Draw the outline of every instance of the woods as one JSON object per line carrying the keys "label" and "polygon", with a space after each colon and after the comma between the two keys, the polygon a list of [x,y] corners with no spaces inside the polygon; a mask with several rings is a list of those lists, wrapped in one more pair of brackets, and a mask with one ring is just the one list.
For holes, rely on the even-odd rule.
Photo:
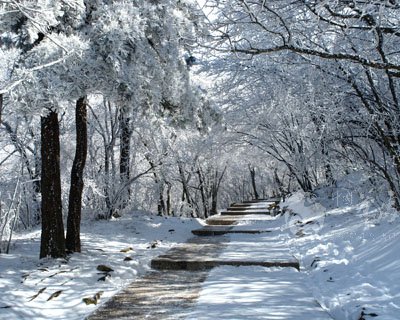
{"label": "woods", "polygon": [[[81,252],[80,218],[111,219],[133,209],[170,215],[206,218],[236,200],[289,194],[299,188],[310,195],[320,186],[334,186],[337,180],[351,172],[361,172],[370,177],[371,188],[386,190],[394,207],[400,210],[400,152],[399,83],[400,71],[399,34],[400,6],[394,1],[308,1],[210,0],[201,2],[173,0],[141,1],[5,1],[0,4],[0,109],[1,113],[0,162],[0,252],[4,251],[7,240],[14,227],[26,229],[42,224],[42,244],[40,257],[64,257],[66,248],[69,252]],[[15,198],[10,190],[15,190],[17,175],[22,184]]]}

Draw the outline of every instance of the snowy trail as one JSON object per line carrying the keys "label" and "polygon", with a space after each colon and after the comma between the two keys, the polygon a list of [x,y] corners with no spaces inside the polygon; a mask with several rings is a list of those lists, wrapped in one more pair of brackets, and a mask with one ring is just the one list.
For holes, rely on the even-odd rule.
{"label": "snowy trail", "polygon": [[[333,319],[321,307],[319,303],[313,298],[312,291],[307,285],[307,275],[292,268],[267,268],[259,266],[223,266],[212,269],[204,284],[195,309],[187,319],[223,319],[236,320],[243,319],[292,320],[313,319],[318,320]],[[283,222],[282,217],[260,216],[249,215],[244,217],[235,225],[234,229],[243,229],[248,228],[260,230],[270,230],[270,233],[254,234],[231,234],[229,242],[219,257],[220,260],[235,259],[245,261],[290,261],[294,259],[288,244],[289,236],[280,228]]]}
{"label": "snowy trail", "polygon": [[[208,234],[195,237],[175,246],[166,253],[152,260],[151,265],[157,270],[134,282],[127,288],[119,293],[88,319],[93,320],[118,319],[183,319],[268,319],[272,320],[283,319],[331,319],[312,296],[312,292],[305,285],[305,275],[298,271],[298,262],[289,249],[288,235],[282,232],[281,226],[284,221],[281,217],[275,217],[268,214],[254,214],[252,209],[256,206],[268,208],[271,202],[247,206],[243,209],[251,213],[247,215],[235,215],[235,210],[228,210],[232,215],[221,215],[212,217],[213,224],[204,226],[203,230],[215,228],[226,231],[225,235]],[[218,223],[219,219],[225,221],[232,221],[232,224],[223,226]],[[261,233],[247,233],[242,230],[255,230]]]}
{"label": "snowy trail", "polygon": [[305,287],[305,275],[292,268],[278,269],[269,269],[261,267],[237,267],[223,266],[212,270],[203,286],[196,308],[187,318],[192,320],[227,319],[231,320],[240,319],[297,320],[304,319],[323,320],[332,319],[319,305],[312,296],[309,289]]}

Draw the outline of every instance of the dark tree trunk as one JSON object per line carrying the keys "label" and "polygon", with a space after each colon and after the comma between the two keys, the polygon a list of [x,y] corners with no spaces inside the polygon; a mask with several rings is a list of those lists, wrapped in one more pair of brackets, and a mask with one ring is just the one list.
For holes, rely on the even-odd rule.
{"label": "dark tree trunk", "polygon": [[202,172],[201,171],[200,167],[199,167],[196,173],[198,174],[199,182],[199,187],[201,194],[202,201],[203,207],[203,218],[207,218],[208,216],[208,201],[206,193],[205,179]]}
{"label": "dark tree trunk", "polygon": [[218,205],[218,197],[219,191],[223,177],[224,177],[227,167],[225,167],[220,176],[217,169],[216,173],[215,171],[215,175],[214,182],[212,188],[212,201],[210,213],[211,215],[215,215],[218,214],[218,209],[217,211]]}
{"label": "dark tree trunk", "polygon": [[46,116],[41,118],[41,150],[42,168],[41,173],[42,209],[42,231],[41,238],[40,259],[49,256],[53,258],[65,257],[65,242],[63,220],[62,213],[61,190],[60,167],[60,150],[58,117],[56,112],[52,111]]}
{"label": "dark tree trunk", "polygon": [[0,125],[2,121],[3,105],[3,94],[0,94]]}
{"label": "dark tree trunk", "polygon": [[130,177],[130,143],[131,133],[130,122],[130,118],[127,110],[121,110],[119,122],[120,122],[120,176],[121,184],[126,186],[124,192],[122,193],[120,207],[121,209],[125,208],[129,200],[131,192],[129,183]]}
{"label": "dark tree trunk", "polygon": [[255,169],[253,166],[252,168],[250,164],[248,165],[251,177],[251,181],[254,194],[254,199],[259,199],[259,195],[257,191],[257,188],[255,179],[256,175]]}
{"label": "dark tree trunk", "polygon": [[212,187],[212,199],[211,204],[210,215],[214,215],[218,214],[218,209],[217,211],[218,203],[218,189],[216,185],[214,184]]}
{"label": "dark tree trunk", "polygon": [[188,185],[188,180],[185,176],[185,174],[182,166],[181,163],[178,162],[178,168],[181,179],[182,187],[182,201],[186,201],[190,206],[191,204],[191,200],[190,193]]}
{"label": "dark tree trunk", "polygon": [[114,204],[111,200],[110,179],[110,166],[111,148],[109,144],[105,144],[105,151],[104,166],[105,184],[104,189],[105,197],[105,201],[108,213],[107,212],[107,217],[111,217],[114,211]]}
{"label": "dark tree trunk", "polygon": [[162,215],[166,214],[166,208],[164,198],[164,187],[162,183],[158,183],[159,193],[159,199],[157,207],[158,211],[158,215],[162,216]]}
{"label": "dark tree trunk", "polygon": [[166,205],[167,215],[171,215],[172,211],[171,213],[171,190],[172,186],[171,183],[167,182],[167,198]]}
{"label": "dark tree trunk", "polygon": [[71,183],[69,197],[69,202],[67,223],[66,246],[67,250],[71,252],[81,252],[80,230],[82,199],[82,193],[84,185],[83,176],[86,161],[87,153],[87,101],[85,96],[77,100],[75,113],[76,123],[76,151],[71,172]]}

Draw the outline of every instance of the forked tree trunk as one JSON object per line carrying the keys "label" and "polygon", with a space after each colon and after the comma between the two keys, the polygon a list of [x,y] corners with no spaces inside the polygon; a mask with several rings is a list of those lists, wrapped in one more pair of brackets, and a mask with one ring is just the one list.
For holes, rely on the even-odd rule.
{"label": "forked tree trunk", "polygon": [[254,199],[258,200],[259,199],[259,195],[257,191],[256,180],[256,172],[254,167],[251,167],[250,163],[248,166],[249,168],[251,179],[252,186],[254,194]]}
{"label": "forked tree trunk", "polygon": [[185,174],[181,163],[179,162],[178,161],[178,166],[179,174],[181,179],[182,187],[182,201],[186,201],[190,206],[191,204],[191,200],[190,193],[188,185],[188,180],[185,176]]}
{"label": "forked tree trunk", "polygon": [[66,247],[69,252],[81,252],[80,230],[81,218],[82,197],[82,193],[84,185],[83,176],[86,161],[88,145],[87,144],[87,101],[85,96],[77,100],[75,113],[76,123],[76,150],[71,173],[71,183],[69,197],[69,202],[67,224]]}
{"label": "forked tree trunk", "polygon": [[65,239],[62,213],[61,190],[60,167],[60,153],[59,130],[58,116],[56,112],[52,111],[46,117],[41,117],[41,148],[42,168],[41,173],[42,209],[42,228],[40,254],[40,259],[49,256],[53,258],[65,257]]}

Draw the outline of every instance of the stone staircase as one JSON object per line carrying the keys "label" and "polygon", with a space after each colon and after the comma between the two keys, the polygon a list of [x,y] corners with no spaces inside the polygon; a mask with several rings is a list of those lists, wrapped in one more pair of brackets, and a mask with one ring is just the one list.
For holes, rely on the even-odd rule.
{"label": "stone staircase", "polygon": [[[248,221],[255,218],[260,215],[276,216],[279,212],[279,205],[280,199],[264,199],[262,200],[254,200],[233,204],[219,215],[210,218],[206,220],[206,226],[192,231],[197,237],[191,239],[186,243],[178,245],[165,254],[159,256],[151,261],[151,268],[159,270],[204,270],[226,265],[235,266],[252,266],[275,267],[292,267],[299,270],[299,262],[287,252],[277,253],[266,258],[257,259],[244,257],[229,257],[221,258],[219,254],[228,244],[231,244],[230,238],[225,236],[231,234],[258,234],[272,232],[269,230],[261,230],[242,228],[239,222]],[[269,247],[264,249],[268,251]]]}
{"label": "stone staircase", "polygon": [[279,212],[279,206],[280,198],[272,198],[274,199],[255,200],[245,201],[241,203],[235,203],[233,204],[225,210],[221,211],[220,215],[224,215],[233,216],[238,215],[261,214],[265,214],[273,216],[277,215]]}
{"label": "stone staircase", "polygon": [[233,204],[218,215],[208,218],[203,227],[192,231],[195,236],[185,243],[175,246],[166,253],[155,258],[151,262],[151,266],[154,271],[135,281],[127,288],[116,295],[87,319],[92,320],[119,319],[183,319],[187,316],[187,312],[194,304],[201,290],[201,283],[205,280],[210,269],[221,266],[252,266],[290,268],[300,269],[299,263],[290,253],[286,244],[277,244],[275,240],[271,240],[267,247],[260,247],[257,241],[257,237],[262,236],[267,237],[271,230],[261,230],[248,228],[246,222],[268,218],[279,214],[279,199],[264,199],[247,201]]}

